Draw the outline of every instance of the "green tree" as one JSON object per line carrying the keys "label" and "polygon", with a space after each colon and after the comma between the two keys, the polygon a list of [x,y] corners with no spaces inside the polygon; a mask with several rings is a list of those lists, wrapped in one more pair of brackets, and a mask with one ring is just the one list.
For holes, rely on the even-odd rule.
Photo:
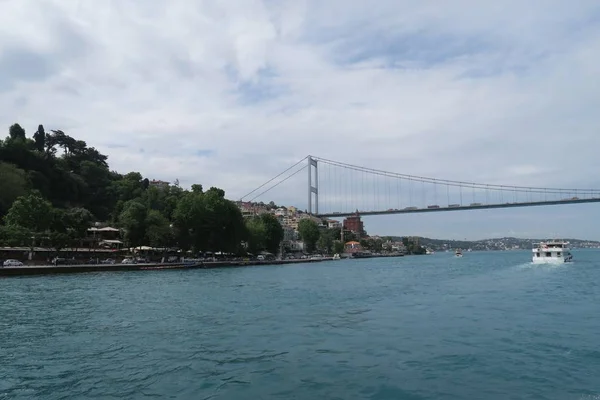
{"label": "green tree", "polygon": [[284,232],[283,228],[275,216],[271,214],[266,213],[250,218],[246,221],[246,228],[248,232],[247,240],[248,246],[248,251],[253,254],[257,254],[264,251],[275,254],[279,253],[281,243],[284,236]]}
{"label": "green tree", "polygon": [[[32,243],[31,238],[43,238],[57,248],[66,246],[65,241],[73,242],[86,236],[86,231],[94,220],[118,223],[126,233],[125,239],[133,246],[148,243],[156,246],[176,242],[181,248],[208,251],[239,252],[243,241],[255,244],[255,248],[277,252],[283,236],[283,229],[274,216],[263,216],[246,225],[237,205],[226,199],[224,190],[214,187],[206,191],[196,183],[189,192],[180,187],[177,180],[170,187],[158,189],[149,185],[149,180],[136,171],[122,175],[108,168],[107,157],[83,141],[72,137],[61,130],[46,132],[43,125],[39,125],[31,140],[27,138],[21,126],[15,123],[9,130],[9,137],[0,143],[0,181],[3,185],[0,191],[0,217],[5,216],[6,226],[1,228],[0,239],[5,243]],[[268,208],[277,208],[276,203],[270,202]]]}
{"label": "green tree", "polygon": [[54,251],[56,255],[62,250],[68,247],[71,240],[70,236],[66,233],[62,232],[56,232],[54,231],[49,233],[48,238],[50,246]]}
{"label": "green tree", "polygon": [[266,250],[271,253],[275,254],[279,253],[280,245],[284,237],[284,230],[277,218],[271,214],[263,213],[259,217],[262,223],[265,228],[264,237],[264,245]]}
{"label": "green tree", "polygon": [[193,193],[197,193],[201,194],[203,193],[203,189],[202,185],[198,184],[192,184],[191,189]]}
{"label": "green tree", "polygon": [[44,152],[45,147],[46,135],[43,125],[40,124],[37,131],[35,132],[33,137],[35,142],[35,146],[36,150],[40,152]]}
{"label": "green tree", "polygon": [[0,180],[2,188],[0,191],[0,218],[3,217],[18,197],[25,195],[28,189],[28,182],[27,175],[25,171],[16,167],[15,165],[2,162],[0,162]]}
{"label": "green tree", "polygon": [[40,233],[48,230],[52,222],[54,213],[53,208],[50,202],[46,200],[37,193],[33,193],[26,196],[22,196],[15,200],[8,212],[5,218],[7,225],[12,226],[18,226],[29,230],[34,233]]}
{"label": "green tree", "polygon": [[144,190],[143,187],[143,179],[142,175],[138,172],[131,172],[121,177],[116,181],[115,186],[116,191],[118,194],[118,198],[123,201],[127,201],[141,197]]}
{"label": "green tree", "polygon": [[223,190],[216,188],[211,188],[206,193],[188,192],[181,197],[173,214],[173,219],[177,232],[178,241],[182,247],[192,247],[197,251],[213,251],[236,252],[240,250],[241,242],[246,239],[246,230],[243,218],[239,209],[233,202],[225,199]]}
{"label": "green tree", "polygon": [[298,225],[298,231],[305,245],[305,248],[308,253],[313,253],[316,247],[316,244],[320,237],[320,231],[318,226],[316,222],[311,219],[305,218],[300,221]]}
{"label": "green tree", "polygon": [[35,245],[39,237],[47,233],[53,222],[54,214],[54,210],[50,202],[46,200],[36,192],[26,196],[22,196],[16,199],[9,210],[5,218],[6,224],[10,227],[29,232],[30,244],[30,249],[29,258],[31,259],[33,255]]}
{"label": "green tree", "polygon": [[345,249],[345,244],[338,240],[337,239],[334,243],[333,248],[333,252],[339,254],[344,253]]}
{"label": "green tree", "polygon": [[173,232],[169,222],[158,210],[149,210],[146,217],[146,241],[150,246],[157,247],[167,247],[171,245],[172,241]]}
{"label": "green tree", "polygon": [[262,251],[266,249],[265,239],[266,237],[266,227],[265,225],[259,216],[255,216],[246,220],[246,228],[248,233],[247,240],[247,249],[249,253],[256,255]]}
{"label": "green tree", "polygon": [[179,245],[183,250],[193,249],[197,251],[206,249],[206,245],[207,241],[206,237],[207,231],[203,229],[207,216],[208,211],[206,209],[202,194],[188,192],[181,197],[178,202],[173,214],[173,219],[176,230],[176,238]]}
{"label": "green tree", "polygon": [[407,254],[421,255],[426,254],[426,248],[422,246],[418,245],[417,240],[416,242],[413,238],[403,237],[402,242],[406,249]]}
{"label": "green tree", "polygon": [[130,247],[136,247],[142,245],[146,236],[146,227],[147,209],[143,204],[135,200],[131,200],[126,203],[123,210],[119,216],[118,222],[120,227],[124,229],[125,233],[125,237]]}
{"label": "green tree", "polygon": [[350,241],[358,241],[359,239],[358,235],[351,231],[344,229],[344,242],[346,243]]}
{"label": "green tree", "polygon": [[236,253],[240,251],[241,242],[246,239],[246,231],[243,217],[240,210],[235,204],[225,198],[225,192],[221,189],[212,187],[205,193],[200,196],[204,199],[206,214],[205,227],[208,231],[208,239],[207,248],[212,251],[220,251],[232,253]]}
{"label": "green tree", "polygon": [[0,225],[0,246],[30,246],[31,242],[31,235],[28,229],[18,226],[10,226]]}
{"label": "green tree", "polygon": [[87,236],[87,231],[92,225],[94,218],[91,212],[85,208],[75,207],[65,211],[64,216],[66,231],[70,238],[76,241],[76,243],[82,244],[83,239]]}
{"label": "green tree", "polygon": [[334,243],[334,237],[335,233],[332,229],[328,229],[320,232],[320,236],[317,242],[317,248],[322,251],[328,254],[332,254]]}
{"label": "green tree", "polygon": [[17,123],[16,123],[9,127],[9,135],[12,140],[20,140],[25,141],[26,139],[26,133],[24,129]]}

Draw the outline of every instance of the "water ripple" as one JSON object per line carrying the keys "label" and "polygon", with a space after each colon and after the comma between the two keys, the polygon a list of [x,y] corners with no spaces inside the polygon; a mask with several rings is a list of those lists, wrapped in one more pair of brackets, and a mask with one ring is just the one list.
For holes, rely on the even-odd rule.
{"label": "water ripple", "polygon": [[600,320],[595,317],[600,296],[600,252],[581,251],[576,266],[535,266],[522,261],[529,253],[471,253],[459,260],[446,255],[380,260],[348,260],[320,266],[265,267],[212,270],[129,273],[104,273],[0,280],[0,399],[121,399],[156,398],[189,399],[552,399],[600,400],[600,352],[596,341]]}

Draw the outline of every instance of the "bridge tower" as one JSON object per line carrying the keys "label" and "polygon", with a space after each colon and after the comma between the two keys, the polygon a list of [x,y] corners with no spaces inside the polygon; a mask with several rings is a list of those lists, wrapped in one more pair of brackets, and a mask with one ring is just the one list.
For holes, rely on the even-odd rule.
{"label": "bridge tower", "polygon": [[[313,213],[312,202],[314,193],[315,214],[319,214],[318,199],[318,167],[317,160],[313,159],[311,155],[307,157],[308,163],[308,212],[311,216]],[[313,178],[313,166],[314,168],[314,181]]]}

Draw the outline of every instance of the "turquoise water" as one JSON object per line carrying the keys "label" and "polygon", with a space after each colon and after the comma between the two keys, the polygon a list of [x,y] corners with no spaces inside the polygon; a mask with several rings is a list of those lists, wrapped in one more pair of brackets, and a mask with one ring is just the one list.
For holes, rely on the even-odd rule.
{"label": "turquoise water", "polygon": [[454,258],[451,253],[378,260],[346,260],[326,263],[205,270],[104,273],[0,279],[0,399],[285,399],[600,399],[600,251],[574,250],[575,264],[556,266],[531,266],[528,252],[466,253],[464,258]]}

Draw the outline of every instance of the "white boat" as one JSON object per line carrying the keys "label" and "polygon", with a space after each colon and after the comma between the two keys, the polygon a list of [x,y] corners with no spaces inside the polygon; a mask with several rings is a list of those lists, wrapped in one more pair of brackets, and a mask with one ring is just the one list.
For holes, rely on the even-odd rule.
{"label": "white boat", "polygon": [[333,255],[332,259],[335,260],[340,260],[341,258],[339,254],[337,253]]}
{"label": "white boat", "polygon": [[455,257],[463,257],[462,250],[460,249],[456,249],[455,253]]}
{"label": "white boat", "polygon": [[555,240],[551,241],[534,243],[532,251],[533,253],[532,262],[536,264],[555,263],[564,263],[571,262],[573,257],[570,251],[569,242]]}

